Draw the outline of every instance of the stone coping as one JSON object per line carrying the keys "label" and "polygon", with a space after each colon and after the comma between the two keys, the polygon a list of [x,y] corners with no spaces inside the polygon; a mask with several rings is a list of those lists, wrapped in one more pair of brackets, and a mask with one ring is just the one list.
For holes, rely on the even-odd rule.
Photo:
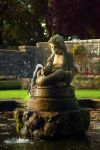
{"label": "stone coping", "polygon": [[100,99],[80,99],[78,102],[79,106],[82,107],[86,107],[94,109],[100,108]]}
{"label": "stone coping", "polygon": [[[0,100],[0,111],[11,111],[19,107],[21,108],[26,107],[27,103],[26,105],[22,102],[20,101],[22,100],[16,99],[18,100],[14,99],[10,99],[12,100]],[[96,109],[100,109],[100,99],[82,99],[78,100],[78,102],[80,107],[89,108]]]}
{"label": "stone coping", "polygon": [[[87,40],[73,39],[75,40],[65,41],[65,45],[66,43],[69,44],[72,43],[70,44],[75,43],[100,43],[100,39],[85,39]],[[41,44],[48,45],[49,45],[48,42],[39,42],[35,45],[38,47],[40,47]]]}
{"label": "stone coping", "polygon": [[67,41],[64,42],[69,44],[72,43],[100,43],[100,39],[88,39],[84,40],[76,39],[75,40]]}
{"label": "stone coping", "polygon": [[19,98],[18,100],[12,99],[10,100],[0,100],[0,111],[13,111],[15,109],[19,107],[24,107],[24,104],[20,102],[19,103]]}

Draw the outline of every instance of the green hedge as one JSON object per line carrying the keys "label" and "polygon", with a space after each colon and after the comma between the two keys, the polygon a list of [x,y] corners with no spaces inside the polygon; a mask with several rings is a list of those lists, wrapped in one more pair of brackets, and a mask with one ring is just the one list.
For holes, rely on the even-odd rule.
{"label": "green hedge", "polygon": [[80,75],[76,75],[78,76],[75,76],[71,84],[71,85],[75,87],[75,89],[100,89],[100,76],[98,75],[99,76],[94,76],[90,75],[92,76]]}
{"label": "green hedge", "polygon": [[17,89],[21,89],[21,83],[18,81],[14,80],[10,81],[12,80],[6,80],[4,81],[0,81],[0,90],[4,90]]}

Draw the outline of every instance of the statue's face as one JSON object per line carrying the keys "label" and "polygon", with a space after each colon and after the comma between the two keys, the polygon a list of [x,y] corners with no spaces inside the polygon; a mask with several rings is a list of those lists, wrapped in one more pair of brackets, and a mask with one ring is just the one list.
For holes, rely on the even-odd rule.
{"label": "statue's face", "polygon": [[63,54],[63,51],[65,50],[57,48],[56,45],[51,43],[50,45],[51,47],[52,52],[54,52],[54,53],[59,55]]}

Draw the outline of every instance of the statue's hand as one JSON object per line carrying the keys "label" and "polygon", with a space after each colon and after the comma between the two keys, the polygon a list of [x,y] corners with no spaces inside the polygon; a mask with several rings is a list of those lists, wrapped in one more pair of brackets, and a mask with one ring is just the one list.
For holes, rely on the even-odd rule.
{"label": "statue's hand", "polygon": [[41,74],[43,77],[44,73],[44,68],[42,68],[41,70]]}
{"label": "statue's hand", "polygon": [[52,66],[51,65],[47,65],[44,69],[44,75],[49,75],[50,74],[52,70]]}
{"label": "statue's hand", "polygon": [[40,69],[37,73],[37,78],[41,76],[42,72],[41,74],[41,70]]}
{"label": "statue's hand", "polygon": [[71,70],[70,71],[66,71],[67,74],[71,74],[72,75],[73,74]]}

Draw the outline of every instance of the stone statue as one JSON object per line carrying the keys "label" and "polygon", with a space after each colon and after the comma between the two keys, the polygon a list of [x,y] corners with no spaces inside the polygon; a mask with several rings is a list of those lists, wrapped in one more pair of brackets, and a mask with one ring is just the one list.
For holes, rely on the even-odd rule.
{"label": "stone statue", "polygon": [[48,42],[49,42],[51,47],[52,53],[50,57],[48,58],[46,66],[40,71],[37,73],[37,77],[36,84],[42,86],[52,85],[56,85],[60,83],[62,83],[62,85],[65,85],[65,83],[68,87],[70,84],[70,83],[72,80],[75,73],[75,68],[73,58],[71,54],[67,52],[67,51],[64,41],[63,37],[59,35],[54,35],[56,36],[52,36]]}
{"label": "stone statue", "polygon": [[18,133],[19,132],[20,136],[28,138],[47,138],[60,138],[64,137],[73,136],[72,137],[77,135],[84,134],[87,129],[88,129],[90,120],[90,114],[89,109],[87,109],[79,108],[78,102],[75,96],[75,92],[74,88],[69,84],[72,80],[75,73],[75,68],[72,56],[71,54],[67,52],[64,41],[63,37],[58,35],[56,35],[50,38],[49,42],[51,46],[52,53],[50,57],[48,58],[46,66],[42,68],[43,67],[39,64],[35,72],[36,76],[33,73],[33,77],[37,77],[33,81],[30,98],[28,102],[28,107],[29,108],[24,111],[18,111],[15,113],[17,128]]}

